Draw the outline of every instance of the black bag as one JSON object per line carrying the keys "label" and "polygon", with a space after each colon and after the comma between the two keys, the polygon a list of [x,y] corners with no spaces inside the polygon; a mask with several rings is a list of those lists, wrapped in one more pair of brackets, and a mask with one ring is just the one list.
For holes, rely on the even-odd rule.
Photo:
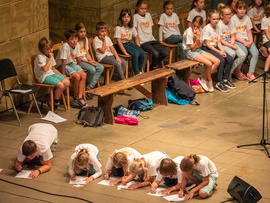
{"label": "black bag", "polygon": [[175,95],[178,99],[184,99],[191,103],[194,101],[196,94],[191,88],[192,87],[188,86],[183,80],[181,80],[176,74],[175,77],[169,77],[168,80],[167,86]]}
{"label": "black bag", "polygon": [[87,107],[80,109],[80,110],[77,117],[77,123],[83,124],[85,128],[87,126],[91,127],[95,127],[100,126],[104,123],[104,112],[102,108],[98,106],[99,107],[90,106],[92,107]]}
{"label": "black bag", "polygon": [[152,99],[148,98],[144,98],[140,99],[134,100],[129,100],[128,103],[128,108],[129,110],[144,111],[152,110],[153,108],[153,103]]}

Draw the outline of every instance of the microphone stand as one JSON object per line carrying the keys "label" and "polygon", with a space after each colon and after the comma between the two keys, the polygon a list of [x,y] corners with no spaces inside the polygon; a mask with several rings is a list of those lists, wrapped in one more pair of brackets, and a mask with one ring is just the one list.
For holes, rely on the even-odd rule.
{"label": "microphone stand", "polygon": [[270,155],[268,149],[265,147],[268,145],[270,145],[265,138],[265,117],[269,115],[268,114],[266,106],[266,82],[265,82],[267,78],[267,71],[263,71],[265,72],[258,76],[254,79],[248,82],[250,83],[257,79],[257,78],[262,77],[263,79],[263,117],[262,134],[262,138],[260,142],[260,143],[249,144],[243,145],[238,145],[237,148],[239,148],[247,146],[254,146],[258,145],[263,146],[265,150],[268,157],[269,159],[270,157]]}

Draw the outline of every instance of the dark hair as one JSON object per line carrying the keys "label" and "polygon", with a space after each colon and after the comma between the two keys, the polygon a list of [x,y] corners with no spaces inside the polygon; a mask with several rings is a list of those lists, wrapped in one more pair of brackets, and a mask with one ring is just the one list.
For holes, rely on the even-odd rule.
{"label": "dark hair", "polygon": [[128,23],[128,27],[131,28],[133,27],[133,21],[132,17],[131,12],[128,8],[125,8],[121,10],[119,17],[117,20],[117,26],[123,26],[123,22],[122,18],[128,14],[130,17],[130,22]]}
{"label": "dark hair", "polygon": [[198,15],[199,16],[195,16],[192,21],[192,25],[194,23],[198,23],[201,27],[203,24],[203,18],[202,17]]}
{"label": "dark hair", "polygon": [[189,172],[193,170],[195,164],[196,164],[200,161],[200,157],[199,156],[195,154],[192,154],[183,158],[180,164],[180,168],[182,172]]}
{"label": "dark hair", "polygon": [[24,142],[22,146],[22,153],[24,156],[28,156],[34,154],[36,152],[37,146],[35,142],[31,140],[28,140]]}
{"label": "dark hair", "polygon": [[78,22],[75,26],[75,30],[78,32],[80,29],[85,28],[86,28],[85,24],[82,22]]}
{"label": "dark hair", "polygon": [[167,1],[165,1],[163,5],[163,9],[166,9],[164,8],[168,5],[173,5],[173,2],[169,0]]}
{"label": "dark hair", "polygon": [[191,10],[194,9],[196,7],[195,4],[196,2],[197,4],[199,0],[193,0],[191,7],[190,11]]}
{"label": "dark hair", "polygon": [[237,2],[235,6],[236,10],[237,9],[244,7],[247,11],[248,6],[247,5],[244,1],[240,0],[242,1],[237,1]]}
{"label": "dark hair", "polygon": [[74,30],[68,30],[65,32],[65,36],[66,40],[68,40],[72,37],[76,37],[74,38],[78,37],[77,32]]}
{"label": "dark hair", "polygon": [[[249,8],[251,8],[255,7],[256,3],[255,5],[255,0],[254,0],[249,4]],[[262,0],[262,2],[260,6],[260,7],[264,7],[264,0]]]}
{"label": "dark hair", "polygon": [[102,22],[98,22],[96,25],[96,31],[97,31],[101,29],[106,29],[107,31],[108,28],[106,24],[107,23],[100,21]]}
{"label": "dark hair", "polygon": [[51,48],[53,47],[53,43],[52,41],[47,39],[46,37],[42,37],[39,42],[38,44],[38,48],[40,52],[44,53],[45,48]]}
{"label": "dark hair", "polygon": [[138,0],[136,4],[136,6],[135,13],[139,12],[137,10],[139,6],[140,8],[140,5],[145,4],[147,4],[147,1],[145,0]]}
{"label": "dark hair", "polygon": [[270,3],[268,3],[265,7],[265,15],[267,18],[270,17]]}
{"label": "dark hair", "polygon": [[163,159],[160,163],[160,174],[164,176],[169,176],[176,175],[177,173],[177,166],[175,162],[172,159],[167,158]]}
{"label": "dark hair", "polygon": [[233,1],[234,0],[227,0],[227,4],[230,8],[231,6],[231,5]]}

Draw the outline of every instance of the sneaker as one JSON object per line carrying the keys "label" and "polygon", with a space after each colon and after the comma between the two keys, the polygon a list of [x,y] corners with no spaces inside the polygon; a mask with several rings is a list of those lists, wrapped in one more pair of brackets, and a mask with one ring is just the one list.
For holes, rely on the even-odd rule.
{"label": "sneaker", "polygon": [[207,81],[203,78],[199,78],[198,80],[201,85],[205,91],[209,91],[209,89],[207,85]]}
{"label": "sneaker", "polygon": [[219,82],[216,84],[216,88],[222,92],[229,92],[229,89],[225,86],[223,82]]}
{"label": "sneaker", "polygon": [[242,70],[236,70],[232,73],[237,77],[237,79],[242,81],[247,79],[247,77],[240,71]]}
{"label": "sneaker", "polygon": [[223,82],[225,86],[229,88],[230,89],[236,89],[236,86],[229,80],[224,80]]}
{"label": "sneaker", "polygon": [[253,73],[249,73],[247,75],[247,79],[250,81],[254,80],[253,81],[253,82],[257,82],[257,81]]}
{"label": "sneaker", "polygon": [[265,79],[264,81],[264,77],[261,77],[261,83],[265,83],[263,82],[268,83],[268,77],[266,75]]}
{"label": "sneaker", "polygon": [[211,94],[214,90],[213,83],[212,79],[211,81],[208,81],[208,85],[209,91]]}
{"label": "sneaker", "polygon": [[58,102],[54,101],[54,109],[55,113],[56,113],[60,104],[59,100]]}
{"label": "sneaker", "polygon": [[264,57],[268,57],[269,54],[265,46],[261,46],[259,49],[259,51],[262,55]]}

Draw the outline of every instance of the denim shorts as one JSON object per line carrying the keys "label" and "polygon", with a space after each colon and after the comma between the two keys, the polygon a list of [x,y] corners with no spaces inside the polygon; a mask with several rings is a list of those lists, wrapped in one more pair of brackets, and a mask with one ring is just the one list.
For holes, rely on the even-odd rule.
{"label": "denim shorts", "polygon": [[[209,195],[210,193],[213,189],[215,185],[217,178],[216,178],[209,176],[209,181],[208,185],[207,185],[200,189],[201,190],[205,192]],[[197,177],[198,180],[202,182],[203,181],[203,177],[198,173],[194,171],[193,170],[193,174],[196,178]]]}
{"label": "denim shorts", "polygon": [[195,55],[201,54],[201,55],[205,53],[206,52],[199,48],[197,48],[193,51],[189,50],[191,49],[187,50],[186,51],[186,55],[187,59],[191,60],[195,60],[193,59],[197,56]]}
{"label": "denim shorts", "polygon": [[66,78],[63,76],[58,74],[54,74],[52,75],[46,76],[43,82],[43,83],[47,84],[51,84],[56,86],[59,82],[61,82]]}
{"label": "denim shorts", "polygon": [[[68,63],[70,64],[66,64],[66,72],[69,76],[70,75],[75,72],[79,72],[83,70],[84,69],[80,68],[82,67],[74,63]],[[60,67],[61,69],[61,66]]]}

